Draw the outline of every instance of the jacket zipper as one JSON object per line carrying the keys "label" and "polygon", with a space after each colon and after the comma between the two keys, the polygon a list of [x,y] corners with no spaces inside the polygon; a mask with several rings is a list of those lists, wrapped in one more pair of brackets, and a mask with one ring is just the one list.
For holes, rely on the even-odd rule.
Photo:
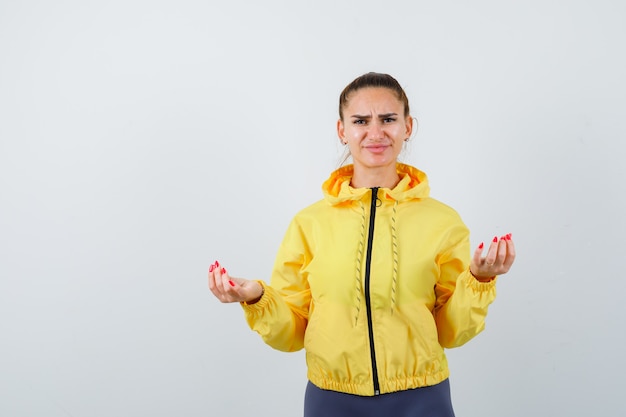
{"label": "jacket zipper", "polygon": [[377,371],[376,356],[375,352],[373,328],[372,313],[370,293],[370,279],[371,261],[373,241],[374,230],[377,201],[377,194],[379,187],[373,187],[372,192],[369,225],[368,242],[366,258],[365,275],[365,296],[367,316],[371,358],[373,378],[374,395],[379,395],[380,393],[379,381]]}

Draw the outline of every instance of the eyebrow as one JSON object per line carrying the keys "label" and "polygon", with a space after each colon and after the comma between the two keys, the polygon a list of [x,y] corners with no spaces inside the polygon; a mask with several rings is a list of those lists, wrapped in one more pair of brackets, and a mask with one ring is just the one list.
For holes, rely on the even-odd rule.
{"label": "eyebrow", "polygon": [[[378,117],[383,119],[386,118],[393,116],[397,116],[397,113],[392,113],[387,113],[378,115]],[[367,119],[371,118],[371,115],[360,115],[356,114],[351,116],[353,118],[363,119]]]}

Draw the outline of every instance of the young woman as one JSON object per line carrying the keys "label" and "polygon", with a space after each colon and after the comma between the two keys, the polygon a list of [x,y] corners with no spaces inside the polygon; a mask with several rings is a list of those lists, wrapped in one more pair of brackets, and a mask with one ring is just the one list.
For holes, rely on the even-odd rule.
{"label": "young woman", "polygon": [[430,197],[427,176],[416,168],[398,162],[398,156],[414,128],[406,93],[394,78],[387,74],[369,73],[354,80],[341,92],[337,128],[339,139],[349,150],[353,163],[337,169],[323,185],[324,199],[300,211],[293,219],[279,249],[269,285],[264,282],[232,277],[217,260],[209,269],[209,288],[221,302],[241,302],[248,324],[272,347],[286,352],[305,348],[309,382],[305,394],[304,417],[331,416],[409,416],[454,417],[448,382],[449,371],[444,350],[464,344],[483,330],[488,307],[495,297],[496,277],[507,272],[515,259],[514,244],[510,234],[492,239],[485,256],[482,242],[475,250],[470,261],[469,231],[453,209]]}

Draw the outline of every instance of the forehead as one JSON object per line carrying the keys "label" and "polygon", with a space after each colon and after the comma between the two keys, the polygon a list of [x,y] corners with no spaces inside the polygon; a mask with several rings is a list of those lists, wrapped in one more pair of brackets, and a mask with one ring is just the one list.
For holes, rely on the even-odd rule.
{"label": "forehead", "polygon": [[403,104],[399,99],[394,91],[390,89],[382,87],[366,87],[352,92],[348,97],[345,108],[348,109],[363,107],[392,107],[396,108],[398,107],[402,108]]}

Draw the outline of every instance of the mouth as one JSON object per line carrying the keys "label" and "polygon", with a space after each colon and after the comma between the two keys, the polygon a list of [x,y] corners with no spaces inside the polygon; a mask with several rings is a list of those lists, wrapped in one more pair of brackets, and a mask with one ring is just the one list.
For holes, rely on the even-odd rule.
{"label": "mouth", "polygon": [[371,145],[365,146],[365,149],[373,153],[381,153],[385,151],[389,146],[390,145],[382,144],[374,144],[376,145]]}

